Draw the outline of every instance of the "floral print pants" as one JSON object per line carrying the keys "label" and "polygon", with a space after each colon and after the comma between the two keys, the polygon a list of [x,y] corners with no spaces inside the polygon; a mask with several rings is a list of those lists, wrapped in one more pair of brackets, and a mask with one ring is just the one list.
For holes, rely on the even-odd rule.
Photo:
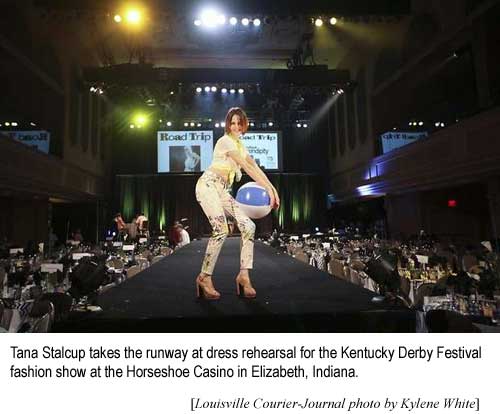
{"label": "floral print pants", "polygon": [[226,219],[226,214],[235,218],[238,227],[241,233],[240,269],[252,269],[253,265],[253,253],[255,229],[255,225],[251,220],[240,208],[229,192],[229,189],[223,179],[216,174],[210,171],[205,171],[196,184],[196,198],[208,219],[212,227],[212,234],[207,247],[201,270],[204,273],[211,275],[213,271],[223,244],[228,235],[229,231]]}

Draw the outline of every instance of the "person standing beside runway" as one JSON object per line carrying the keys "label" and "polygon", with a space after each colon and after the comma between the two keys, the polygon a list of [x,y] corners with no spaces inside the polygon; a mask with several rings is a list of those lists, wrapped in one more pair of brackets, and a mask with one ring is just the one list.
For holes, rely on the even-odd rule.
{"label": "person standing beside runway", "polygon": [[241,177],[241,167],[253,179],[267,190],[270,197],[271,207],[275,209],[279,208],[280,200],[275,188],[250,155],[241,141],[241,135],[248,130],[248,119],[245,113],[240,107],[230,108],[226,116],[225,127],[225,135],[218,140],[214,149],[212,163],[199,179],[196,185],[196,197],[212,227],[212,232],[203,261],[201,271],[196,280],[196,291],[198,297],[202,296],[206,299],[215,300],[220,298],[220,294],[214,287],[211,277],[220,251],[229,231],[226,217],[226,213],[234,218],[241,233],[240,270],[236,278],[236,285],[237,293],[247,298],[256,298],[256,292],[251,283],[249,272],[253,267],[253,252],[255,225],[252,221],[239,207],[229,191],[235,178],[238,182]]}

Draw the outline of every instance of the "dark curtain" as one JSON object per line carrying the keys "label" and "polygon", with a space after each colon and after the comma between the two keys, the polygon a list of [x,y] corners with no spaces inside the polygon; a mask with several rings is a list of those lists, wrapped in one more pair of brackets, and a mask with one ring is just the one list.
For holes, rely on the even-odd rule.
{"label": "dark curtain", "polygon": [[[191,237],[208,234],[212,231],[208,222],[195,198],[195,184],[200,175],[146,175],[142,176],[118,175],[116,181],[114,199],[115,212],[120,211],[127,223],[133,220],[135,214],[142,212],[148,217],[151,231],[166,230],[176,220],[186,217],[189,221]],[[302,174],[268,174],[269,178],[280,194],[281,204],[280,210],[271,212],[271,221],[268,217],[257,221],[257,230],[260,234],[270,232],[274,227],[286,232],[312,231],[315,226],[321,227],[325,224],[326,202],[323,179],[320,175]],[[248,177],[244,177],[242,181],[234,186],[233,195],[235,195],[240,185],[252,180]]]}

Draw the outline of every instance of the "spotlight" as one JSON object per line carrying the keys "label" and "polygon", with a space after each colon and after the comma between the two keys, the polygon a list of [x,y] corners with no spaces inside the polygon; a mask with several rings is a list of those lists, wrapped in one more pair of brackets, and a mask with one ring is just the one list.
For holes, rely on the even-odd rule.
{"label": "spotlight", "polygon": [[126,17],[127,22],[131,23],[132,24],[137,24],[140,22],[141,18],[141,14],[138,10],[134,9],[132,9],[127,12]]}
{"label": "spotlight", "polygon": [[234,26],[235,25],[236,25],[238,20],[237,19],[236,17],[232,17],[229,19],[229,23]]}
{"label": "spotlight", "polygon": [[271,127],[275,124],[271,121],[272,122],[268,122],[268,126]]}
{"label": "spotlight", "polygon": [[117,23],[120,23],[122,21],[122,17],[118,14],[117,13],[114,17],[114,21]]}
{"label": "spotlight", "polygon": [[221,91],[223,94],[226,94],[228,90],[226,89],[228,88],[222,88]]}
{"label": "spotlight", "polygon": [[220,14],[217,18],[217,23],[220,25],[224,25],[226,21],[226,17],[224,15]]}
{"label": "spotlight", "polygon": [[337,21],[338,20],[334,17],[330,18],[330,24],[332,25],[336,25]]}
{"label": "spotlight", "polygon": [[172,126],[172,122],[168,121],[167,124],[167,126],[170,126],[168,127]]}
{"label": "spotlight", "polygon": [[184,124],[184,127],[188,127],[189,125],[186,121]]}
{"label": "spotlight", "polygon": [[194,20],[194,25],[197,26],[201,26],[202,23],[201,20],[197,19]]}
{"label": "spotlight", "polygon": [[247,18],[243,18],[241,21],[242,25],[247,26],[249,25],[249,19]]}
{"label": "spotlight", "polygon": [[201,93],[202,92],[202,88],[201,87],[197,87],[196,90],[197,93]]}
{"label": "spotlight", "polygon": [[230,89],[230,93],[233,94],[237,91],[234,89]]}
{"label": "spotlight", "polygon": [[201,20],[203,24],[204,25],[208,27],[214,27],[218,22],[218,15],[216,11],[211,9],[205,9],[201,14]]}
{"label": "spotlight", "polygon": [[215,127],[218,128],[220,127],[220,124],[219,123],[215,123]]}
{"label": "spotlight", "polygon": [[190,127],[194,127],[195,125],[194,121],[193,123],[192,121],[190,124]]}
{"label": "spotlight", "polygon": [[257,18],[253,20],[253,22],[254,26],[259,27],[261,24],[261,20]]}
{"label": "spotlight", "polygon": [[321,18],[317,18],[314,23],[315,23],[316,28],[317,27],[321,27],[323,24],[323,22]]}
{"label": "spotlight", "polygon": [[244,89],[240,88],[239,87],[238,92],[239,94],[243,94],[244,93]]}
{"label": "spotlight", "polygon": [[209,86],[205,86],[204,90],[206,91],[204,92],[210,92],[210,87]]}
{"label": "spotlight", "polygon": [[212,85],[211,90],[212,92],[216,92],[217,91],[217,87],[213,86]]}

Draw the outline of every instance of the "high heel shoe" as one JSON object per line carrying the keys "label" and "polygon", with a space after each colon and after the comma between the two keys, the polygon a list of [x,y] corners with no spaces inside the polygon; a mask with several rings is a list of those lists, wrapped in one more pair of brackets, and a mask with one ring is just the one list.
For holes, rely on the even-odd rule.
{"label": "high heel shoe", "polygon": [[198,298],[202,297],[208,300],[217,300],[220,298],[220,294],[214,287],[210,276],[204,276],[198,275],[196,282],[196,295]]}
{"label": "high heel shoe", "polygon": [[241,296],[245,298],[251,299],[256,297],[256,292],[252,285],[249,277],[248,276],[244,276],[238,275],[236,278],[236,292],[238,296]]}

